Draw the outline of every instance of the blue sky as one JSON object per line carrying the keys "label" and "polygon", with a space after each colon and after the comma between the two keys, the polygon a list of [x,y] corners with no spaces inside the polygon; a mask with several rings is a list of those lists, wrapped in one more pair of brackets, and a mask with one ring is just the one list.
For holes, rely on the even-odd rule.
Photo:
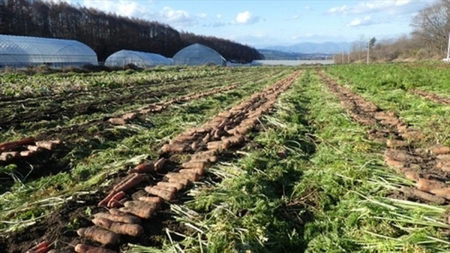
{"label": "blue sky", "polygon": [[207,1],[135,0],[60,0],[75,4],[91,7],[125,16],[157,21],[163,23],[168,24],[179,31],[186,31],[201,35],[214,36],[231,40],[258,48],[274,45],[290,45],[302,42],[348,42],[375,37],[379,40],[395,38],[401,35],[408,35],[412,29],[410,23],[418,11],[438,0],[391,0],[347,1],[323,0],[311,1],[293,0],[269,1],[247,0],[238,1],[224,0]]}

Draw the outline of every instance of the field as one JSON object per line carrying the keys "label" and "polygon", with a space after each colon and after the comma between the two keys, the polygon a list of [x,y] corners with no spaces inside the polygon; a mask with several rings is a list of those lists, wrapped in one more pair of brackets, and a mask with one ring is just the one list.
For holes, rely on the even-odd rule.
{"label": "field", "polygon": [[450,93],[449,89],[450,67],[441,63],[336,65],[330,66],[176,67],[84,73],[67,72],[38,74],[4,73],[0,75],[0,234],[0,252],[84,252],[82,244],[101,248],[107,252],[450,252],[448,206],[450,198],[449,174],[450,170]]}

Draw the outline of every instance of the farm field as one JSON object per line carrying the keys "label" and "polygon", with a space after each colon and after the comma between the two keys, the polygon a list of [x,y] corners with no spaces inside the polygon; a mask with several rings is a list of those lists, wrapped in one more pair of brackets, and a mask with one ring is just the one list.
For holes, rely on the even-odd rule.
{"label": "farm field", "polygon": [[450,252],[448,216],[450,159],[449,120],[450,113],[449,68],[446,64],[422,63],[418,64],[390,64],[276,67],[272,66],[225,68],[210,67],[164,68],[107,72],[35,74],[5,73],[0,76],[0,133],[0,252],[86,252],[87,245],[102,248],[95,252],[421,252]]}

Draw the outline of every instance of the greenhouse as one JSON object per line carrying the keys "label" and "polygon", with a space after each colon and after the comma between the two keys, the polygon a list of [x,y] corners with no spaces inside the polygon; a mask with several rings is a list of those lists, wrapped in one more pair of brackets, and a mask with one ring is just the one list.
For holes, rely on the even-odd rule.
{"label": "greenhouse", "polygon": [[51,67],[74,66],[81,66],[89,64],[98,65],[97,55],[90,47],[80,42],[73,40],[53,39],[33,37],[16,36],[4,35],[0,35],[0,67],[20,67],[33,66],[45,64]]}
{"label": "greenhouse", "polygon": [[151,53],[135,51],[125,50],[121,50],[111,55],[107,58],[105,62],[105,66],[112,67],[120,67],[125,66],[129,64],[133,64],[138,67],[144,68],[149,67],[161,65],[171,65],[171,61],[162,55]]}
{"label": "greenhouse", "polygon": [[221,66],[226,66],[226,59],[216,51],[206,46],[196,43],[185,48],[176,53],[173,58],[173,63],[176,65],[196,65],[213,64]]}

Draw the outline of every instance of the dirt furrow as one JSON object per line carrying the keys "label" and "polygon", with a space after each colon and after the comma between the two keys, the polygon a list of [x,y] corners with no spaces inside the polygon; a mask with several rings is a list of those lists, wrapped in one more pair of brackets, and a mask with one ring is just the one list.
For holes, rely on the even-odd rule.
{"label": "dirt furrow", "polygon": [[450,99],[445,97],[440,96],[433,93],[428,92],[420,90],[413,90],[412,93],[419,96],[423,97],[432,101],[438,103],[446,105],[450,105]]}
{"label": "dirt furrow", "polygon": [[[196,182],[207,176],[206,171],[208,167],[227,156],[226,153],[244,146],[247,140],[246,135],[258,125],[260,115],[269,112],[280,94],[285,92],[300,74],[299,70],[288,77],[253,95],[241,103],[226,111],[219,113],[208,122],[199,127],[192,128],[174,138],[168,143],[162,144],[160,151],[160,159],[156,161],[145,161],[137,166],[128,170],[128,176],[122,176],[116,179],[114,185],[108,188],[108,192],[96,196],[87,199],[84,204],[77,203],[78,207],[73,207],[67,212],[58,213],[65,219],[59,218],[59,222],[47,219],[27,231],[33,231],[34,239],[21,233],[13,234],[6,241],[6,248],[11,252],[25,251],[38,242],[46,241],[50,243],[52,248],[57,248],[61,252],[73,252],[74,248],[80,249],[82,244],[109,249],[115,252],[128,248],[127,243],[158,247],[164,235],[164,228],[184,233],[188,229],[175,222],[169,212],[171,203],[181,203],[184,192]],[[78,218],[79,224],[79,229],[68,232],[66,220]],[[118,220],[122,223],[134,224],[132,229],[126,231],[118,228]],[[90,220],[82,213],[87,207],[91,208],[94,219]],[[172,234],[172,239],[177,240],[182,238]],[[99,233],[109,235],[100,238]]]}
{"label": "dirt furrow", "polygon": [[440,204],[448,203],[450,200],[450,187],[445,182],[450,179],[450,147],[446,147],[438,144],[427,147],[423,147],[421,141],[424,137],[422,133],[400,120],[398,116],[393,112],[385,111],[346,88],[337,84],[334,80],[327,76],[322,71],[318,71],[319,76],[322,78],[323,82],[330,90],[334,94],[340,99],[343,106],[354,120],[364,125],[372,127],[368,132],[368,138],[385,144],[384,160],[387,166],[394,168],[398,172],[416,183],[415,188],[404,186],[400,188],[395,197],[424,202],[430,202]]}

